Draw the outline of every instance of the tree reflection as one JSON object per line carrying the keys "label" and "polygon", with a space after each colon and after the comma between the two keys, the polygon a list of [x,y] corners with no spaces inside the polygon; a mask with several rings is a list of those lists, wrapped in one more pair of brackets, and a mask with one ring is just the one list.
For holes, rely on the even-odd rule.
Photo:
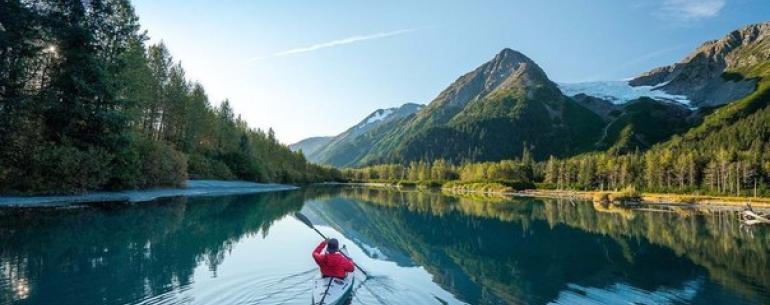
{"label": "tree reflection", "polygon": [[17,303],[54,304],[63,299],[76,299],[82,304],[121,304],[141,299],[148,295],[156,295],[191,284],[194,267],[204,262],[215,277],[217,267],[231,248],[239,239],[256,234],[266,234],[274,221],[301,208],[304,197],[303,192],[282,192],[276,193],[187,199],[181,198],[163,200],[150,204],[105,204],[82,208],[21,210],[15,209],[0,210],[0,279],[0,283],[12,283],[8,286],[0,286],[0,303]]}
{"label": "tree reflection", "polygon": [[548,199],[452,196],[434,192],[399,191],[364,188],[346,188],[335,191],[337,196],[348,199],[348,212],[339,205],[322,205],[330,217],[340,218],[359,234],[368,235],[368,240],[378,241],[384,246],[396,247],[434,275],[434,280],[469,303],[543,304],[553,299],[571,283],[586,287],[608,287],[620,281],[648,291],[660,289],[679,289],[700,278],[707,278],[730,290],[723,293],[732,297],[762,303],[768,302],[767,291],[770,287],[770,272],[767,268],[770,251],[770,236],[766,230],[755,231],[751,237],[741,228],[733,212],[695,212],[688,210],[661,212],[635,211]]}
{"label": "tree reflection", "polygon": [[690,210],[672,210],[664,213],[627,210],[587,203],[540,199],[451,195],[431,192],[329,187],[279,193],[188,199],[170,199],[151,204],[104,204],[82,208],[19,210],[0,210],[0,304],[57,304],[61,300],[77,300],[83,304],[126,304],[186,287],[191,284],[196,266],[206,266],[213,277],[233,246],[246,236],[266,236],[275,221],[303,207],[351,239],[376,250],[367,252],[403,267],[419,266],[431,273],[435,282],[470,304],[546,304],[570,291],[579,294],[588,289],[611,292],[625,286],[648,291],[679,291],[699,289],[692,303],[708,304],[746,301],[769,304],[770,274],[768,270],[770,250],[770,232],[756,229],[751,235],[742,230],[732,212],[694,212]]}

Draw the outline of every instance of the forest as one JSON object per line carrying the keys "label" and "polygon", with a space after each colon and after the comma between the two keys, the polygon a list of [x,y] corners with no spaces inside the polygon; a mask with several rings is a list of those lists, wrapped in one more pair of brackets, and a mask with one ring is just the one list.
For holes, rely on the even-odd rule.
{"label": "forest", "polygon": [[202,85],[187,78],[181,62],[174,59],[163,42],[147,45],[148,34],[141,30],[138,18],[129,0],[45,0],[27,1],[1,0],[0,6],[0,144],[0,193],[68,193],[95,190],[111,190],[183,185],[188,178],[237,179],[261,182],[306,182],[335,180],[340,178],[338,170],[309,164],[301,153],[293,152],[276,140],[273,130],[252,129],[232,108],[228,101],[210,101]]}
{"label": "forest", "polygon": [[[343,174],[352,181],[371,182],[380,182],[437,186],[452,182],[494,182],[518,188],[533,186],[544,189],[595,191],[618,191],[629,187],[646,192],[679,193],[738,196],[770,196],[770,147],[756,139],[743,143],[735,139],[723,145],[707,149],[677,138],[667,145],[660,145],[644,152],[638,151],[624,154],[604,152],[589,153],[569,158],[559,159],[552,156],[546,160],[535,162],[525,148],[521,158],[492,162],[464,162],[453,164],[442,159],[432,161],[419,161],[406,164],[386,164],[343,170]],[[770,108],[766,108],[755,120],[746,120],[743,124],[768,124],[770,120]],[[724,129],[714,135],[723,138],[732,129]],[[741,144],[748,145],[745,150]]]}
{"label": "forest", "polygon": [[498,182],[503,184],[524,186],[531,185],[546,189],[597,191],[614,191],[630,188],[644,192],[677,193],[737,196],[770,196],[770,62],[757,62],[748,66],[731,70],[727,75],[744,79],[757,79],[757,84],[753,93],[722,106],[699,110],[700,123],[690,129],[669,135],[651,147],[633,145],[633,134],[643,127],[630,124],[621,130],[616,145],[606,150],[600,149],[571,156],[536,158],[530,152],[532,147],[525,145],[520,157],[493,162],[433,160],[426,158],[422,161],[375,165],[353,169],[345,169],[343,174],[351,180],[392,182],[407,181],[412,184],[441,185],[450,181],[473,182]]}

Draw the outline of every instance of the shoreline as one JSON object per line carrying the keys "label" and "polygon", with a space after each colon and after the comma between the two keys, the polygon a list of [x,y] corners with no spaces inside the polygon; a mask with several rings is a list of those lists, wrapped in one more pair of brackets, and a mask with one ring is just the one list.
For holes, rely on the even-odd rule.
{"label": "shoreline", "polygon": [[40,196],[0,196],[0,208],[52,207],[101,202],[146,202],[162,198],[177,197],[190,197],[213,196],[282,191],[294,190],[300,188],[293,185],[249,182],[245,181],[201,180],[188,180],[186,186],[182,188],[164,188],[108,192],[94,192],[72,195]]}
{"label": "shoreline", "polygon": [[[770,198],[766,197],[745,197],[719,196],[688,194],[662,193],[641,193],[639,204],[646,205],[659,205],[689,207],[745,207],[747,203],[753,207],[766,208],[770,208]],[[588,191],[548,190],[542,190],[536,189],[513,193],[513,194],[520,196],[552,198],[574,198],[582,200],[592,201],[595,193],[612,193],[614,192]]]}
{"label": "shoreline", "polygon": [[[756,208],[770,209],[770,197],[740,197],[666,193],[641,193],[641,201],[638,203],[642,205],[654,206],[659,205],[696,208],[701,207],[745,207],[747,203]],[[615,193],[608,191],[581,191],[559,190],[529,189],[519,191],[507,192],[502,192],[464,189],[443,188],[439,187],[441,191],[449,192],[486,194],[521,197],[546,198],[575,199],[588,201],[592,201],[596,193]],[[335,183],[334,185],[362,186],[399,189],[404,188],[392,183],[367,183]],[[422,189],[419,187],[405,187],[411,189]]]}

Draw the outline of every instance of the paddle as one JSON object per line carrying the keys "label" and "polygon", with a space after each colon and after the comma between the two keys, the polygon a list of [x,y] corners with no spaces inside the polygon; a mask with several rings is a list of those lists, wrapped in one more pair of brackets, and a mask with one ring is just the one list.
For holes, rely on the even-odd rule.
{"label": "paddle", "polygon": [[[327,239],[327,237],[316,228],[314,226],[310,220],[305,216],[299,212],[296,212],[294,216],[309,227],[316,231],[322,238]],[[354,266],[359,270],[367,277],[369,277],[369,274],[357,264],[353,262]],[[351,259],[343,252],[339,251],[342,255],[349,259]]]}

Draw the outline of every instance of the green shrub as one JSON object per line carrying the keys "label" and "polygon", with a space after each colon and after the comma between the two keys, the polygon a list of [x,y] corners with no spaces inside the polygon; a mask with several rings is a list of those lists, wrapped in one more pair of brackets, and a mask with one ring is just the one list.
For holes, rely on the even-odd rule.
{"label": "green shrub", "polygon": [[515,181],[506,180],[502,181],[498,181],[498,183],[505,185],[512,188],[517,191],[518,191],[537,188],[535,184],[531,182],[519,181]]}
{"label": "green shrub", "polygon": [[613,192],[608,194],[607,199],[612,202],[627,202],[640,201],[641,195],[634,186],[628,186],[623,189],[617,192]]}
{"label": "green shrub", "polygon": [[418,186],[424,188],[438,188],[442,186],[442,183],[439,181],[433,180],[429,180],[427,181],[421,181]]}
{"label": "green shrub", "polygon": [[187,158],[183,154],[160,142],[145,139],[137,143],[138,147],[138,151],[141,157],[140,166],[143,178],[142,183],[138,186],[143,187],[170,186],[175,187],[184,185],[188,177],[187,172]]}
{"label": "green shrub", "polygon": [[114,156],[110,154],[103,149],[97,148],[80,149],[69,145],[50,146],[40,150],[39,154],[34,156],[34,168],[29,171],[26,191],[49,194],[56,193],[76,193],[99,189],[103,188],[108,181],[112,172],[111,165]]}
{"label": "green shrub", "polygon": [[212,159],[208,159],[211,166],[210,176],[208,178],[214,179],[231,180],[237,179],[236,177],[225,163],[218,160]]}
{"label": "green shrub", "polygon": [[468,191],[487,192],[497,192],[502,193],[519,191],[526,189],[531,189],[535,187],[534,183],[527,182],[499,180],[501,181],[451,181],[444,184],[442,188],[450,190]]}
{"label": "green shrub", "polygon": [[236,177],[227,165],[223,162],[215,159],[211,159],[199,154],[193,154],[189,156],[188,167],[189,176],[194,179],[214,179],[231,180],[236,179]]}
{"label": "green shrub", "polygon": [[397,182],[397,186],[402,187],[409,188],[416,187],[418,183],[411,181],[402,180]]}
{"label": "green shrub", "polygon": [[198,154],[189,154],[188,157],[188,174],[191,179],[203,179],[211,177],[211,165],[209,161],[205,156]]}
{"label": "green shrub", "polygon": [[554,183],[535,183],[535,188],[538,189],[549,190],[553,190],[557,189],[557,185]]}
{"label": "green shrub", "polygon": [[119,151],[113,160],[112,173],[107,189],[113,190],[124,189],[135,189],[144,185],[144,180],[141,163],[142,157],[136,144],[137,143],[133,143],[126,148]]}

